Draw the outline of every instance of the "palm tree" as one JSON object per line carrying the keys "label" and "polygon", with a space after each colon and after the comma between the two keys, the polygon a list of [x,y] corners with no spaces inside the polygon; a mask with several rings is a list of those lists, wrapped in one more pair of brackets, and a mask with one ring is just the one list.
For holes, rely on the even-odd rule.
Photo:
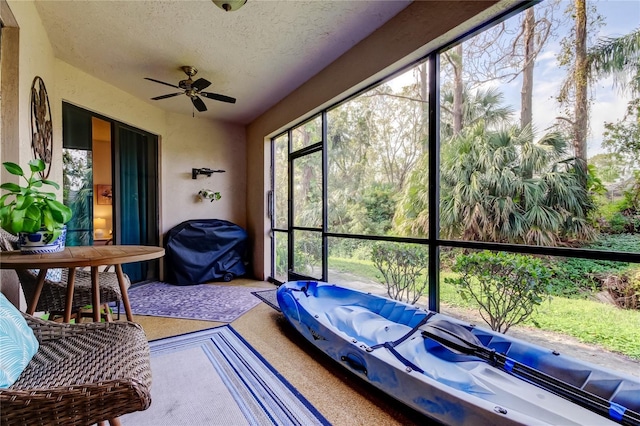
{"label": "palm tree", "polygon": [[634,98],[628,104],[626,115],[616,123],[605,123],[603,146],[620,155],[627,161],[628,167],[633,168],[640,159],[640,155],[638,149],[640,145],[638,138],[640,134],[640,101],[638,97],[640,93],[640,27],[629,34],[615,38],[606,38],[599,41],[596,46],[589,51],[588,58],[589,69],[593,76],[600,78],[613,75],[614,85],[623,91],[628,89]]}
{"label": "palm tree", "polygon": [[67,240],[66,244],[70,246],[79,245],[92,245],[92,235],[91,235],[93,216],[93,207],[91,203],[93,196],[93,187],[92,182],[93,178],[92,165],[91,160],[86,151],[72,150],[65,149],[63,153],[63,164],[64,168],[63,179],[63,192],[64,204],[70,207],[73,212],[72,220],[67,224],[68,230]]}
{"label": "palm tree", "polygon": [[640,27],[629,34],[619,37],[613,38],[611,37],[602,39],[588,52],[587,60],[591,74],[597,78],[607,77],[611,75],[614,79],[614,84],[623,90],[629,88],[632,94],[640,94]]}
{"label": "palm tree", "polygon": [[[512,106],[503,106],[504,95],[496,88],[479,89],[471,91],[464,87],[463,93],[462,112],[462,128],[473,125],[483,119],[488,127],[497,127],[508,122],[514,112]],[[452,90],[443,90],[442,96],[441,109],[442,113],[441,120],[441,136],[443,140],[454,135],[454,94]]]}
{"label": "palm tree", "polygon": [[[424,171],[428,169],[428,155],[425,151],[409,175],[396,211],[393,221],[394,230],[401,235],[427,235],[428,223],[428,193],[429,177]],[[461,123],[463,129],[481,121],[494,129],[507,123],[513,114],[513,107],[503,105],[504,96],[497,88],[480,89],[472,91],[464,87],[462,99]],[[450,88],[442,91],[441,112],[441,137],[443,141],[442,148],[446,149],[448,142],[454,135],[456,126],[454,94],[454,90]]]}
{"label": "palm tree", "polygon": [[593,206],[587,191],[581,183],[585,177],[580,174],[581,168],[576,166],[576,159],[565,159],[568,142],[558,133],[549,133],[537,142],[533,142],[533,136],[530,126],[522,129],[516,126],[496,131],[488,130],[484,122],[480,121],[452,139],[443,155],[441,179],[441,231],[444,238],[461,238],[468,240],[519,243],[554,246],[569,238],[592,239],[594,232],[586,218]]}

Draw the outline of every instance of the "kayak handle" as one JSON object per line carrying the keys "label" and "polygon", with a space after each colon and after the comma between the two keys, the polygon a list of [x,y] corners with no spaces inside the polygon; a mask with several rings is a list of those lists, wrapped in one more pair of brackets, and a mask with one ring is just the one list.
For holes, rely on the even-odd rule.
{"label": "kayak handle", "polygon": [[367,370],[366,366],[363,361],[359,356],[350,353],[346,355],[341,356],[341,360],[347,364],[351,369],[366,376],[367,374]]}

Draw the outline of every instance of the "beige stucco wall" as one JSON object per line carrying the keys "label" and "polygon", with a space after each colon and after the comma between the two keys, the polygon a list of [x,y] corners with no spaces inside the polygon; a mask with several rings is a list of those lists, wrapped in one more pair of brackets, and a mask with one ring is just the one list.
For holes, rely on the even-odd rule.
{"label": "beige stucco wall", "polygon": [[[18,140],[18,91],[19,75],[18,71],[19,53],[19,29],[14,16],[5,0],[0,0],[0,18],[3,26],[0,41],[0,72],[2,77],[0,81],[0,92],[2,96],[0,107],[0,141]],[[7,143],[1,143],[0,150],[0,161],[13,161],[18,158],[17,145],[12,146]],[[0,181],[9,181],[11,175],[2,168],[0,175]]]}
{"label": "beige stucco wall", "polygon": [[[269,222],[266,209],[266,201],[269,182],[269,168],[270,154],[268,138],[273,136],[288,126],[299,121],[364,86],[408,64],[473,26],[477,25],[496,12],[487,10],[496,5],[497,1],[418,1],[414,2],[380,28],[249,125],[247,129],[248,156],[247,195],[247,209],[248,231],[254,243],[253,260],[254,274],[261,279],[267,277],[270,271],[269,234]],[[515,2],[507,1],[497,7],[504,8]]]}
{"label": "beige stucco wall", "polygon": [[[25,168],[28,161],[32,158],[30,132],[30,121],[29,106],[31,85],[35,76],[40,76],[46,84],[50,99],[55,95],[55,88],[53,84],[55,59],[40,19],[35,10],[34,5],[30,2],[16,2],[9,2],[9,6],[20,28],[19,71],[18,93],[19,99],[19,119],[18,124],[19,140],[2,140],[3,145],[7,144],[14,148],[12,151],[14,156],[9,161],[17,162]],[[59,179],[62,175],[55,175],[52,170],[51,178]],[[56,112],[53,104],[51,104],[52,112]],[[29,49],[24,45],[29,44]]]}
{"label": "beige stucco wall", "polygon": [[[104,116],[159,135],[160,139],[160,177],[161,220],[160,227],[162,235],[182,221],[190,219],[213,218],[228,220],[246,227],[246,146],[244,126],[209,120],[166,112],[94,77],[60,60],[56,59],[33,2],[10,0],[8,4],[20,27],[20,38],[19,141],[2,141],[19,147],[19,158],[12,160],[24,165],[32,158],[30,145],[29,96],[32,79],[38,74],[46,82],[52,113],[54,134],[53,163],[50,179],[62,182],[62,102],[66,101]],[[220,191],[223,199],[215,202],[197,202],[196,193],[204,188]],[[191,169],[203,167],[227,170],[208,178],[201,175],[196,181],[191,178]]]}

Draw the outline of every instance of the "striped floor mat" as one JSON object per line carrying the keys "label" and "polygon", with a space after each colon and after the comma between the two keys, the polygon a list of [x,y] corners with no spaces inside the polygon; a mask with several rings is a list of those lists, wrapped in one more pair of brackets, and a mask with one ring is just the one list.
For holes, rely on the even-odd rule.
{"label": "striped floor mat", "polygon": [[120,418],[123,425],[235,425],[329,425],[326,419],[249,345],[230,325],[214,328],[150,342],[153,382],[151,390],[152,404],[148,410],[125,415]]}

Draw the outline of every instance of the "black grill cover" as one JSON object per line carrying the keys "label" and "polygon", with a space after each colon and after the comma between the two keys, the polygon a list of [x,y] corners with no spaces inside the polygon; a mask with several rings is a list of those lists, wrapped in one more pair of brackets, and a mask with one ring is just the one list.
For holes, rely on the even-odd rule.
{"label": "black grill cover", "polygon": [[167,266],[168,281],[173,284],[182,285],[200,284],[210,281],[220,280],[229,281],[235,277],[244,275],[246,271],[245,266],[248,249],[248,239],[246,231],[239,226],[229,221],[214,219],[187,220],[168,231],[165,247],[165,258]]}

